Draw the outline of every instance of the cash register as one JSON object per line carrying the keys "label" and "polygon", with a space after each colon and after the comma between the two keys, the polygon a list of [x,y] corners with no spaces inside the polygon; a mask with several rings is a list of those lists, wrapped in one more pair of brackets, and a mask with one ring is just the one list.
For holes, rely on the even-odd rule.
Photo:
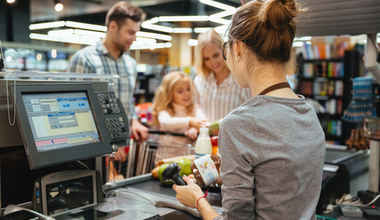
{"label": "cash register", "polygon": [[[47,216],[57,216],[71,210],[95,205],[102,201],[102,186],[104,179],[101,156],[115,152],[118,146],[125,146],[129,138],[129,126],[128,119],[120,102],[113,92],[101,91],[95,92],[91,84],[87,83],[30,83],[14,83],[7,88],[7,101],[11,101],[6,107],[11,114],[3,114],[1,117],[12,119],[11,113],[15,113],[20,136],[22,140],[23,146],[0,146],[1,188],[0,207],[4,208],[11,204],[25,204],[32,200],[32,209]],[[12,100],[15,111],[9,111]],[[2,123],[0,127],[5,127]]]}

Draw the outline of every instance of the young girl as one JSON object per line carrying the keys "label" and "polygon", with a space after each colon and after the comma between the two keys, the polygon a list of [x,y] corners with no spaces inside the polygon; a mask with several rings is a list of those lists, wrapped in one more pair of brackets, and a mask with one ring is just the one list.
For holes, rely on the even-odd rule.
{"label": "young girl", "polygon": [[185,146],[186,144],[190,143],[197,138],[197,134],[200,127],[206,127],[206,121],[200,109],[195,106],[193,102],[193,85],[190,77],[186,74],[182,72],[173,72],[164,76],[161,84],[156,91],[153,104],[153,123],[158,126],[161,131],[165,131],[177,133],[182,133],[189,138],[179,137],[174,137],[169,140],[166,140],[164,144],[173,144]]}

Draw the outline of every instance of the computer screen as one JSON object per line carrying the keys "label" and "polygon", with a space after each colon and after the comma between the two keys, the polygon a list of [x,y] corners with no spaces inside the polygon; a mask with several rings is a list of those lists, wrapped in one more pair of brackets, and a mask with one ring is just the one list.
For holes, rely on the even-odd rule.
{"label": "computer screen", "polygon": [[65,92],[61,93],[51,93],[21,94],[26,111],[29,123],[31,127],[36,146],[38,152],[40,152],[62,148],[72,147],[78,145],[89,143],[95,143],[100,141],[99,134],[96,127],[92,111],[89,105],[87,94],[84,92]]}
{"label": "computer screen", "polygon": [[112,153],[112,149],[102,117],[102,112],[92,88],[91,84],[31,84],[29,85],[11,85],[11,92],[16,104],[17,120],[31,169],[49,166],[66,162],[95,157]]}

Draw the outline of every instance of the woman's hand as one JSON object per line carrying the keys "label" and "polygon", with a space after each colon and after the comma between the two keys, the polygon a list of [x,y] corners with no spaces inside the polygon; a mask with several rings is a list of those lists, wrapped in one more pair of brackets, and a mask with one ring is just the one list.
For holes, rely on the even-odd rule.
{"label": "woman's hand", "polygon": [[192,127],[196,129],[198,132],[201,127],[206,127],[207,125],[207,121],[205,120],[200,119],[193,117],[191,119],[190,117],[189,125],[190,129]]}
{"label": "woman's hand", "polygon": [[183,176],[183,178],[188,185],[182,186],[174,184],[172,188],[176,191],[176,197],[180,203],[181,203],[186,206],[191,208],[195,208],[196,207],[197,199],[200,197],[204,196],[204,194],[199,186],[192,181],[189,177],[185,176]]}
{"label": "woman's hand", "polygon": [[192,127],[186,131],[185,132],[185,136],[186,136],[192,140],[195,140],[197,138],[198,134],[198,132],[196,128]]}

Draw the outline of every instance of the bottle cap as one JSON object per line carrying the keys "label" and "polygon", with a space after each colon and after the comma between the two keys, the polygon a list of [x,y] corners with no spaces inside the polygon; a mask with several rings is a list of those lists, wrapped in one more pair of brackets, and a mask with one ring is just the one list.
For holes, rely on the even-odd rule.
{"label": "bottle cap", "polygon": [[218,145],[218,136],[215,136],[211,137],[211,142],[213,146]]}
{"label": "bottle cap", "polygon": [[209,129],[206,127],[201,127],[200,129],[200,133],[203,134],[208,134],[209,133]]}

